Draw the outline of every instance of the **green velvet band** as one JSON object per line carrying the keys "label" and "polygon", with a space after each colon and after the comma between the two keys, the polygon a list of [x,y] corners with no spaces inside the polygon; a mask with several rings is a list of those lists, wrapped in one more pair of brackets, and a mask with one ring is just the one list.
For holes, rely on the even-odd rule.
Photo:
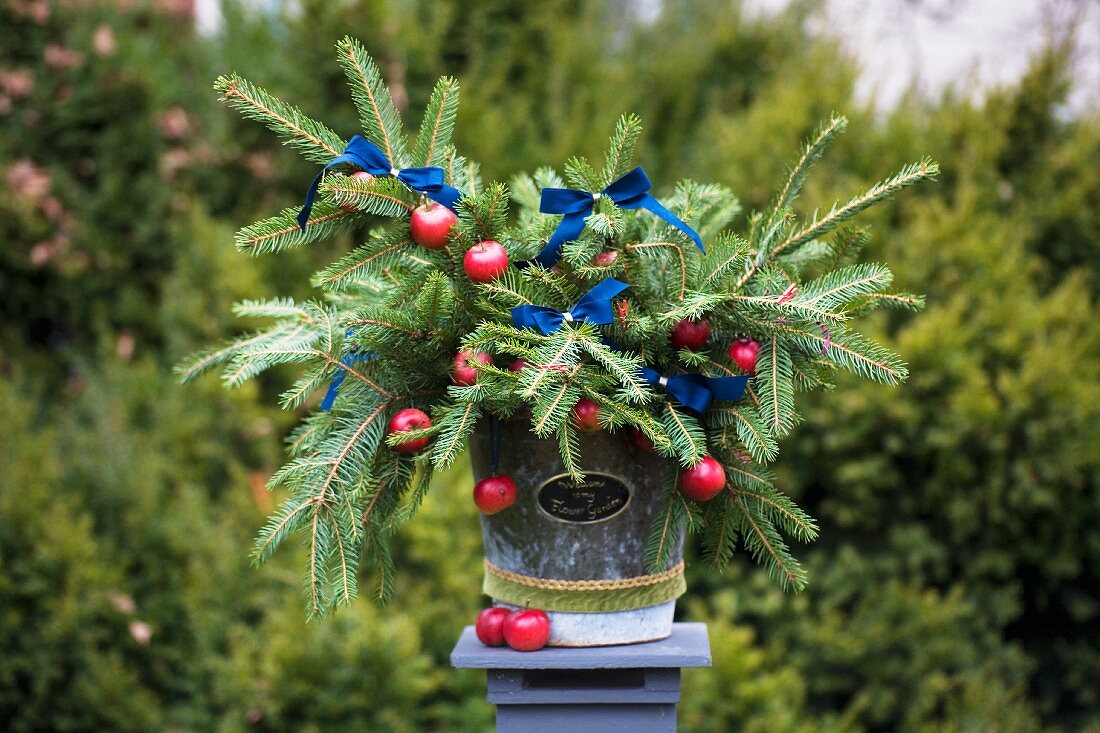
{"label": "green velvet band", "polygon": [[496,600],[516,606],[528,606],[548,611],[571,612],[610,612],[632,610],[660,604],[677,598],[686,591],[686,582],[682,571],[669,579],[650,585],[634,588],[599,590],[567,590],[534,588],[485,572],[483,588],[485,594]]}

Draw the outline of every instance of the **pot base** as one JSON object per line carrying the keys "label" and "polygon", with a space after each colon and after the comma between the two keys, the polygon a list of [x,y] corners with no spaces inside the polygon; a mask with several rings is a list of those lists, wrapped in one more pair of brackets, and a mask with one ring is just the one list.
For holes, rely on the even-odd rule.
{"label": "pot base", "polygon": [[[671,634],[676,600],[672,600],[657,605],[626,611],[595,613],[578,613],[547,611],[551,621],[551,636],[547,646],[560,647],[591,647],[620,645],[649,642],[668,638]],[[496,602],[493,604],[515,609],[521,608],[510,604]]]}

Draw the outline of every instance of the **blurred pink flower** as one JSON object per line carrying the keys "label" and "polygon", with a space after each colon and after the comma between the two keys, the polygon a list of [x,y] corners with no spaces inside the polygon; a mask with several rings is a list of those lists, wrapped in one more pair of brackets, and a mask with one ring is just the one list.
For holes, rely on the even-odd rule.
{"label": "blurred pink flower", "polygon": [[153,629],[146,623],[139,620],[130,621],[129,628],[130,635],[137,643],[143,646],[148,645],[153,635]]}
{"label": "blurred pink flower", "polygon": [[117,44],[113,30],[107,24],[101,24],[93,30],[92,41],[92,46],[96,53],[102,56],[108,56],[113,54],[117,48]]}
{"label": "blurred pink flower", "polygon": [[8,169],[7,182],[14,195],[34,201],[44,197],[50,189],[51,179],[49,173],[35,165],[30,159],[24,158],[17,161]]}
{"label": "blurred pink flower", "polygon": [[61,69],[68,68],[76,68],[83,64],[84,60],[84,55],[78,51],[55,44],[50,44],[46,46],[44,53],[44,61],[48,66]]}
{"label": "blurred pink flower", "polygon": [[179,107],[174,107],[161,112],[158,118],[158,125],[162,134],[169,140],[178,140],[187,135],[191,128],[191,121],[185,110]]}
{"label": "blurred pink flower", "polygon": [[15,69],[7,71],[0,71],[0,88],[9,96],[16,99],[27,96],[33,91],[34,85],[34,78],[32,72],[28,69]]}

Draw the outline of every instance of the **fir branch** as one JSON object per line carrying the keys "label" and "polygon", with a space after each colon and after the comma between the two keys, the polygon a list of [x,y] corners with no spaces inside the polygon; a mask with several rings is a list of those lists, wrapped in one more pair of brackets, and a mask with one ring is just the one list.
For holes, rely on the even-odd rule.
{"label": "fir branch", "polygon": [[420,166],[441,166],[446,164],[448,149],[455,125],[459,96],[459,85],[456,79],[449,77],[442,77],[437,81],[430,98],[413,151],[413,160]]}
{"label": "fir branch", "polygon": [[894,176],[876,184],[861,195],[854,198],[842,206],[834,206],[827,215],[819,219],[815,216],[810,225],[797,232],[793,233],[771,251],[770,256],[775,257],[785,251],[825,235],[841,224],[865,209],[920,181],[934,179],[939,173],[939,166],[928,158],[921,161],[905,166]]}
{"label": "fir branch", "polygon": [[755,381],[759,389],[761,402],[759,408],[760,413],[769,431],[778,438],[788,434],[797,422],[794,401],[793,377],[790,352],[786,346],[774,336],[764,341],[757,356]]}
{"label": "fir branch", "polygon": [[832,362],[861,376],[888,385],[896,385],[908,377],[908,370],[898,355],[866,337],[854,332],[835,330],[827,336],[823,333],[806,332],[797,334],[793,339],[800,347],[810,353],[820,353]]}
{"label": "fir branch", "polygon": [[186,384],[215,367],[225,364],[243,350],[274,339],[295,339],[306,332],[306,327],[301,324],[286,323],[278,326],[273,329],[253,332],[214,348],[199,352],[175,367],[180,383]]}
{"label": "fir branch", "polygon": [[302,114],[300,110],[282,102],[263,89],[254,85],[234,73],[228,76],[220,76],[215,80],[214,87],[220,94],[220,99],[239,111],[244,117],[262,122],[302,154],[305,159],[323,165],[341,153],[345,146],[345,141],[324,125]]}
{"label": "fir branch", "polygon": [[253,565],[260,565],[267,561],[291,532],[299,528],[306,517],[306,512],[313,506],[312,497],[308,496],[292,496],[283,502],[277,511],[270,516],[260,531],[254,544],[251,555]]}
{"label": "fir branch", "polygon": [[699,462],[706,454],[706,433],[695,417],[684,411],[680,411],[670,403],[666,403],[662,416],[661,421],[672,443],[673,448],[680,463],[685,466],[692,466]]}
{"label": "fir branch", "polygon": [[882,265],[874,263],[867,263],[835,270],[802,286],[794,300],[808,306],[834,309],[863,297],[878,293],[892,284],[893,276],[889,269]]}
{"label": "fir branch", "polygon": [[435,271],[430,274],[417,297],[417,311],[426,328],[431,329],[439,328],[441,320],[449,321],[454,311],[455,301],[455,290],[452,282],[443,272]]}
{"label": "fir branch", "polygon": [[349,207],[360,213],[376,215],[406,220],[416,204],[406,200],[417,195],[396,179],[386,176],[376,177],[366,180],[352,176],[331,175],[326,177],[320,187],[321,193],[325,195],[327,200],[340,208]]}
{"label": "fir branch", "polygon": [[707,504],[704,517],[703,551],[707,559],[720,571],[724,571],[732,558],[739,529],[736,510],[728,505],[733,501],[729,493],[721,493]]}
{"label": "fir branch", "polygon": [[442,416],[437,418],[439,434],[432,447],[431,458],[433,465],[440,470],[450,466],[464,448],[468,438],[481,414],[481,411],[476,402],[471,401],[448,406],[442,410]]}
{"label": "fir branch", "polygon": [[532,432],[541,437],[545,437],[556,431],[569,419],[571,410],[581,398],[581,391],[571,384],[571,380],[581,368],[578,364],[557,386],[539,395],[532,408]]}
{"label": "fir branch", "polygon": [[683,245],[675,242],[642,242],[628,245],[623,250],[630,252],[653,249],[672,249],[675,253],[678,259],[679,265],[679,286],[676,298],[677,301],[683,301],[686,292],[688,267],[683,250]]}
{"label": "fir branch", "polygon": [[557,431],[560,455],[566,472],[574,482],[578,483],[584,482],[584,475],[580,463],[580,453],[579,438],[576,430],[571,421],[567,420],[559,425]]}
{"label": "fir branch", "polygon": [[728,490],[734,495],[758,502],[763,510],[768,513],[790,534],[803,543],[811,542],[818,537],[818,528],[814,519],[801,509],[788,497],[772,487],[754,490],[732,488]]}
{"label": "fir branch", "polygon": [[411,246],[413,242],[406,231],[400,231],[396,236],[372,237],[370,241],[354,249],[332,263],[313,277],[314,284],[328,290],[341,290],[353,285],[370,276],[383,274],[385,268],[400,261],[402,252]]}
{"label": "fir branch", "polygon": [[627,402],[638,404],[652,400],[653,394],[639,374],[644,364],[643,359],[638,355],[614,351],[602,342],[579,338],[580,347],[606,370],[615,377],[621,386],[623,394]]}
{"label": "fir branch", "polygon": [[320,200],[314,203],[305,231],[300,228],[297,221],[298,208],[285,208],[278,216],[263,220],[241,229],[235,236],[237,250],[253,255],[273,253],[330,238],[339,232],[366,221],[366,216],[357,211],[348,211],[326,201]]}
{"label": "fir branch", "polygon": [[715,290],[725,277],[735,272],[743,270],[747,262],[749,250],[748,243],[736,234],[722,234],[715,238],[709,245],[701,267],[702,271],[709,272],[697,289],[702,290]]}
{"label": "fir branch", "polygon": [[805,587],[806,581],[805,573],[800,564],[793,557],[769,517],[761,511],[759,507],[749,504],[743,495],[735,496],[733,504],[739,509],[739,519],[741,523],[741,535],[746,546],[757,561],[763,563],[769,575],[780,582],[781,587],[785,590],[792,587],[800,591]]}
{"label": "fir branch", "polygon": [[761,252],[766,252],[770,246],[770,236],[779,230],[786,218],[785,214],[799,194],[809,171],[822,154],[829,143],[846,129],[848,122],[845,117],[834,114],[829,121],[820,126],[806,143],[799,159],[793,167],[784,187],[777,196],[772,211],[767,220],[765,238],[759,243],[758,248]]}
{"label": "fir branch", "polygon": [[774,460],[778,453],[779,448],[776,440],[770,433],[767,426],[763,423],[755,410],[732,406],[713,409],[707,414],[716,424],[724,426],[732,426],[739,440],[756,460],[767,462]]}
{"label": "fir branch", "polygon": [[605,167],[601,177],[605,186],[616,180],[627,172],[633,158],[637,143],[642,131],[641,119],[632,113],[620,117],[617,122],[615,130],[611,137],[607,154],[605,158]]}
{"label": "fir branch", "polygon": [[647,572],[660,572],[670,567],[672,558],[679,547],[684,533],[694,522],[695,509],[676,488],[676,473],[669,471],[665,478],[661,493],[658,500],[664,504],[655,517],[645,548],[645,565]]}
{"label": "fir branch", "polygon": [[376,64],[359,42],[346,35],[337,45],[339,63],[346,76],[365,136],[368,140],[381,148],[392,165],[398,168],[406,167],[408,158],[405,145],[403,126],[398,112]]}

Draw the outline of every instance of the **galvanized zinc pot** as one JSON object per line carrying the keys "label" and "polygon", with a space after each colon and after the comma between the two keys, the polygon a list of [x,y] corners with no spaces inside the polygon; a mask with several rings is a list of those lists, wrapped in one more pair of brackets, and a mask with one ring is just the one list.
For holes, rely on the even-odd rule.
{"label": "galvanized zinc pot", "polygon": [[[654,520],[664,505],[660,489],[669,461],[635,449],[622,433],[600,432],[582,435],[581,454],[586,481],[579,486],[566,476],[557,441],[537,438],[524,417],[499,422],[499,473],[511,475],[518,489],[517,503],[494,515],[481,517],[485,557],[484,592],[500,605],[541,608],[550,614],[552,630],[549,645],[577,647],[636,643],[666,638],[671,634],[675,600],[686,590],[682,562],[683,534],[675,538],[675,550],[668,567],[649,573],[645,567],[645,548]],[[475,481],[492,474],[489,425],[484,420],[469,440]]]}

